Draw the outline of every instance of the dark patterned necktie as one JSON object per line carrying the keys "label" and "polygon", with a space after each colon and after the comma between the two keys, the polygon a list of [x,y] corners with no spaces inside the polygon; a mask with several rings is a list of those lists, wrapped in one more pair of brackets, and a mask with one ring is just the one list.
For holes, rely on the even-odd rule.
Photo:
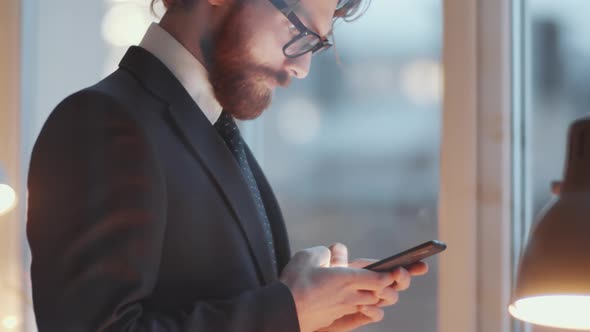
{"label": "dark patterned necktie", "polygon": [[238,128],[232,116],[224,110],[214,125],[220,135],[235,158],[240,167],[243,176],[252,194],[258,212],[261,218],[267,244],[271,255],[274,271],[277,272],[277,264],[272,234],[270,224],[262,199],[258,186],[246,157],[245,143],[241,136]]}

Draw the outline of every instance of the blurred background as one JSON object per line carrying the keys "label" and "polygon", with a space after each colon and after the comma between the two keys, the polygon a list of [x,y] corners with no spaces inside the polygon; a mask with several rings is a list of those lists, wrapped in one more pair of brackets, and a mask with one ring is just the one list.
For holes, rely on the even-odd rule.
{"label": "blurred background", "polygon": [[[525,166],[521,173],[524,177],[525,221],[526,229],[530,229],[541,210],[552,198],[550,182],[563,179],[563,171],[569,125],[576,119],[590,114],[590,44],[587,37],[590,32],[590,1],[582,0],[527,0],[525,4],[524,32],[525,74],[524,89],[525,93],[524,108],[522,113],[524,126],[520,134],[524,136],[524,147],[519,148],[524,158]],[[538,327],[533,327],[534,332],[557,332],[566,330]]]}
{"label": "blurred background", "polygon": [[[241,124],[245,136],[265,170],[282,206],[294,250],[340,241],[348,245],[352,257],[380,257],[437,237],[437,212],[441,121],[443,0],[374,0],[363,18],[352,23],[340,22],[335,28],[336,48],[315,58],[308,79],[294,83],[288,90],[278,89],[271,108],[259,120]],[[27,165],[31,150],[40,129],[52,109],[67,95],[93,84],[113,71],[129,45],[137,44],[151,22],[158,19],[148,9],[149,0],[21,0],[21,94],[20,98],[22,127],[18,128],[20,164]],[[562,177],[567,127],[573,119],[585,113],[590,99],[590,45],[586,39],[589,28],[590,0],[527,0],[525,4],[525,17],[520,19],[525,61],[523,88],[524,107],[519,113],[526,125],[515,135],[521,135],[525,144],[514,149],[523,156],[525,168],[514,173],[523,177],[524,220],[517,220],[529,228],[534,217],[550,197],[549,183]],[[12,217],[0,217],[1,222],[13,224],[7,233],[0,255],[0,331],[36,331],[30,299],[28,270],[30,257],[24,234],[24,203],[22,199]],[[361,330],[375,332],[424,332],[437,330],[437,307],[438,263],[430,259],[431,274],[413,281],[413,287],[401,296],[399,304],[387,310],[384,322]],[[11,172],[17,187],[25,188],[27,169]],[[1,136],[0,148],[11,144],[7,137]],[[535,332],[558,330],[540,329]]]}
{"label": "blurred background", "polygon": [[527,106],[524,113],[526,127],[524,131],[528,141],[526,152],[529,159],[528,169],[531,210],[538,212],[551,197],[549,184],[553,180],[562,180],[563,166],[568,127],[573,120],[590,112],[590,44],[587,37],[590,32],[590,22],[588,18],[590,11],[590,1],[580,0],[529,0],[527,5],[530,16],[528,30],[529,38],[525,39],[528,71],[525,85],[528,95]]}

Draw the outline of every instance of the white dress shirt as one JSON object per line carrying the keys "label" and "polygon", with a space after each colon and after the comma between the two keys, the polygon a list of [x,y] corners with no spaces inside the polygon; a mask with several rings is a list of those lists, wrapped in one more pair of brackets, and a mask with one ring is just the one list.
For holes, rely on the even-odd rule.
{"label": "white dress shirt", "polygon": [[214,94],[212,86],[209,81],[206,69],[201,62],[194,57],[187,49],[165,30],[156,23],[152,23],[143,38],[139,46],[150,52],[162,62],[175,76],[212,124],[216,122],[222,111],[222,107],[217,100]]}

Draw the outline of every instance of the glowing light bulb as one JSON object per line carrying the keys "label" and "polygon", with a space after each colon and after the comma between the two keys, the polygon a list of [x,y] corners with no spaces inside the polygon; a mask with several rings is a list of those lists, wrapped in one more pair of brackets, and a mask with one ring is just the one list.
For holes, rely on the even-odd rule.
{"label": "glowing light bulb", "polygon": [[508,308],[510,313],[515,318],[535,324],[558,328],[582,330],[590,330],[590,296],[576,295],[552,295],[548,296],[537,296],[518,300]]}
{"label": "glowing light bulb", "polygon": [[12,210],[16,204],[17,196],[16,197],[16,192],[8,185],[4,184],[0,184],[0,215],[4,214]]}

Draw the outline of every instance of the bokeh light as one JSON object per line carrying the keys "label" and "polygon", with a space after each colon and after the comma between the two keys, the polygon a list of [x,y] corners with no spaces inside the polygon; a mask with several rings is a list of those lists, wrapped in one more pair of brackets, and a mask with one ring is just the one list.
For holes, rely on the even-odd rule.
{"label": "bokeh light", "polygon": [[0,215],[6,214],[8,212],[16,205],[17,198],[16,193],[13,188],[6,184],[0,184]]}
{"label": "bokeh light", "polygon": [[120,47],[124,47],[138,44],[141,40],[147,29],[153,20],[147,5],[147,1],[143,4],[132,1],[116,1],[108,11],[103,20],[102,29],[102,34],[105,41],[113,46]]}
{"label": "bokeh light", "polygon": [[278,131],[284,140],[292,144],[304,144],[312,142],[318,136],[321,124],[321,117],[319,108],[311,99],[299,97],[301,98],[294,98],[286,102],[280,110],[277,119]]}
{"label": "bokeh light", "polygon": [[2,319],[2,326],[6,329],[15,329],[19,324],[19,320],[17,316],[9,315],[11,316],[7,316]]}
{"label": "bokeh light", "polygon": [[404,66],[401,71],[401,88],[404,95],[417,105],[431,105],[440,103],[442,95],[443,85],[442,69],[439,62],[432,60],[418,59]]}

